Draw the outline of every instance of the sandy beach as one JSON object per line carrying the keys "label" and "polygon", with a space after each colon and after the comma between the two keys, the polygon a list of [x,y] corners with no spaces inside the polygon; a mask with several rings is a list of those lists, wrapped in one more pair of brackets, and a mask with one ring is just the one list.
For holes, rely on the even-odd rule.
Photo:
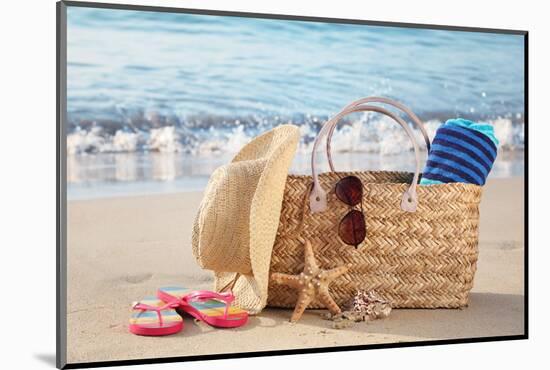
{"label": "sandy beach", "polygon": [[432,340],[439,339],[516,335],[524,334],[524,259],[524,194],[523,177],[490,180],[485,187],[481,207],[480,237],[478,269],[468,308],[461,310],[394,310],[389,318],[368,323],[358,323],[347,329],[332,329],[330,322],[320,319],[318,311],[308,311],[298,324],[287,323],[291,310],[266,309],[259,316],[251,317],[248,325],[238,329],[218,330],[185,317],[185,329],[176,335],[160,338],[135,336],[129,333],[127,326],[131,303],[154,293],[158,286],[178,285],[194,288],[211,288],[211,273],[198,268],[192,255],[190,242],[191,226],[202,195],[198,192],[72,201],[68,202],[68,333],[67,358],[70,363],[257,351]]}

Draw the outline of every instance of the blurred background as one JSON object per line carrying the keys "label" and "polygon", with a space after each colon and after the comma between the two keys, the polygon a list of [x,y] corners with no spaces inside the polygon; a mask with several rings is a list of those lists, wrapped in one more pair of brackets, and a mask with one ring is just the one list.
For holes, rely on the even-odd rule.
{"label": "blurred background", "polygon": [[[301,126],[302,139],[291,169],[292,173],[308,173],[312,142],[324,121],[354,99],[372,95],[390,97],[407,105],[425,121],[430,136],[448,118],[463,117],[492,124],[501,145],[491,177],[522,176],[524,168],[524,36],[515,35],[310,22],[68,7],[68,58],[67,97],[68,101],[67,166],[68,198],[77,199],[203,189],[215,168],[230,161],[234,153],[256,135],[279,124],[292,123]],[[410,170],[414,168],[412,146],[397,124],[377,114],[354,114],[341,123],[333,139],[333,159],[338,170]],[[324,156],[319,157],[320,168],[328,169]]]}

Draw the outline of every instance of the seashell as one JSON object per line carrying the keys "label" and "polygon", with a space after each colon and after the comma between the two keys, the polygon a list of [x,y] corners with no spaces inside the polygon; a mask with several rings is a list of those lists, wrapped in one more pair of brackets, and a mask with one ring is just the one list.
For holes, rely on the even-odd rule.
{"label": "seashell", "polygon": [[323,318],[333,321],[332,327],[338,329],[347,327],[355,322],[375,320],[388,317],[392,310],[390,302],[386,300],[374,291],[358,291],[351,301],[343,308],[345,308],[340,314],[329,314],[324,316]]}

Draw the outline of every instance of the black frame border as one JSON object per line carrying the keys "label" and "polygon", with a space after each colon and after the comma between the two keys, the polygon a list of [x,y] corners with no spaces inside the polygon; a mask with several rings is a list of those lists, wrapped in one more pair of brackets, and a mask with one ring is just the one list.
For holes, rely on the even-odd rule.
{"label": "black frame border", "polygon": [[62,2],[57,2],[56,7],[56,15],[57,19],[56,26],[56,181],[56,297],[56,368],[64,368],[67,363],[66,350],[67,346],[67,270],[66,213],[67,208],[66,187],[66,132],[65,134],[67,107],[66,101],[67,51],[67,6]]}
{"label": "black frame border", "polygon": [[[529,165],[528,156],[529,129],[528,118],[529,74],[528,31],[524,30],[500,29],[412,23],[392,22],[339,18],[228,11],[152,6],[62,0],[56,3],[56,123],[56,175],[57,179],[56,190],[56,325],[56,366],[60,369],[72,369],[166,363],[288,355],[352,351],[376,349],[413,347],[520,340],[529,339],[529,296],[528,283],[529,275],[528,214],[529,210],[528,187],[529,183],[528,170]],[[67,287],[66,283],[67,275],[66,257],[67,253],[66,236],[66,129],[67,107],[66,97],[67,47],[67,16],[66,9],[70,7],[78,7],[142,11],[255,18],[379,26],[453,31],[520,35],[524,36],[524,194],[524,225],[526,232],[524,236],[524,335],[518,335],[467,338],[376,344],[311,348],[188,356],[184,356],[76,363],[67,363],[67,322],[66,317]]]}

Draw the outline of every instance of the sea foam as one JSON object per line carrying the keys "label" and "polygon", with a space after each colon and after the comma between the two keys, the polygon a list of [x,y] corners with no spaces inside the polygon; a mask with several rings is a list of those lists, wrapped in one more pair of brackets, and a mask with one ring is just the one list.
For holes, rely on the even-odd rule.
{"label": "sea foam", "polygon": [[[236,120],[232,124],[225,121],[223,125],[203,127],[193,129],[182,125],[168,125],[163,127],[134,129],[117,129],[113,135],[100,125],[92,125],[86,128],[77,126],[67,135],[67,150],[70,155],[80,155],[93,153],[144,152],[181,152],[194,155],[205,156],[235,153],[256,136],[276,125],[284,122],[257,125]],[[409,138],[401,127],[388,117],[369,112],[358,115],[356,119],[343,122],[338,126],[332,138],[331,145],[332,152],[378,153],[385,156],[411,151],[413,147]],[[524,122],[514,122],[509,118],[498,118],[487,122],[494,126],[496,136],[499,140],[501,150],[508,151],[524,150]],[[298,123],[288,120],[300,126],[301,140],[298,149],[299,153],[310,153],[323,120],[309,119]],[[424,122],[430,140],[432,140],[438,127],[442,124],[441,120],[432,119]],[[424,140],[418,128],[410,125],[421,150],[425,150]],[[319,150],[324,147],[326,143],[321,143]]]}

